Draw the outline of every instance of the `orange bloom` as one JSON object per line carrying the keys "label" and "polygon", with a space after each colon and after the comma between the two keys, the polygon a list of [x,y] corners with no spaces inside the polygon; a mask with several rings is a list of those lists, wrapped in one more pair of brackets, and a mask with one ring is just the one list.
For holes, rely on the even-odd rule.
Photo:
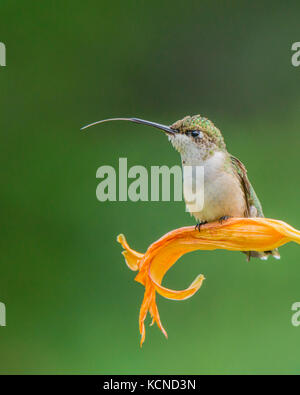
{"label": "orange bloom", "polygon": [[167,333],[162,325],[156,303],[156,292],[167,298],[175,300],[184,300],[194,295],[201,286],[205,278],[202,274],[198,275],[187,289],[180,291],[173,290],[163,287],[161,283],[164,276],[171,266],[185,253],[196,250],[207,250],[222,249],[238,251],[267,251],[281,246],[290,241],[294,241],[300,244],[300,232],[282,221],[264,218],[231,218],[222,223],[216,222],[203,225],[200,232],[192,226],[179,228],[168,233],[149,246],[145,254],[139,253],[129,247],[124,235],[119,235],[117,239],[124,249],[122,253],[129,268],[134,271],[138,271],[135,280],[145,286],[144,298],[140,309],[139,320],[139,327],[142,345],[145,339],[145,327],[144,322],[149,310],[152,317],[151,326],[155,322],[167,338]]}

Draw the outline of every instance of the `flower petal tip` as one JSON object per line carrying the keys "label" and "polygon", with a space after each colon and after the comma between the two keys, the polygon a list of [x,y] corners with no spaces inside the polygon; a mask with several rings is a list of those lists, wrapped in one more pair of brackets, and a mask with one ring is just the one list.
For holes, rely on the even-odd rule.
{"label": "flower petal tip", "polygon": [[118,235],[117,236],[117,242],[119,242],[122,246],[123,241],[124,243],[125,238],[124,234],[120,234]]}
{"label": "flower petal tip", "polygon": [[124,235],[120,233],[117,237],[117,241],[121,244],[124,249],[124,251],[122,251],[122,255],[124,256],[125,260],[125,262],[129,268],[133,271],[137,271],[139,266],[139,263],[144,254],[139,253],[136,251],[130,248]]}

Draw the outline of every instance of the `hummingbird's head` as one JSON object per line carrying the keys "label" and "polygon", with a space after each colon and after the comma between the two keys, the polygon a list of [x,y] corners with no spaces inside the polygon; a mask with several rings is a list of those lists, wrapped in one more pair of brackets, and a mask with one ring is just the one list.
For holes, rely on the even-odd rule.
{"label": "hummingbird's head", "polygon": [[109,121],[122,120],[129,121],[154,127],[158,129],[163,130],[176,150],[180,153],[183,159],[186,158],[195,157],[201,160],[205,159],[217,151],[226,151],[226,146],[223,137],[219,129],[208,119],[199,115],[195,115],[193,116],[187,116],[169,126],[137,118],[114,118],[98,121],[83,127],[82,129],[101,123]]}
{"label": "hummingbird's head", "polygon": [[195,115],[193,116],[187,116],[182,119],[175,122],[169,127],[176,132],[168,137],[169,139],[176,150],[184,157],[194,156],[198,156],[202,159],[206,158],[216,151],[223,151],[227,149],[222,135],[219,129],[208,119],[199,115]]}

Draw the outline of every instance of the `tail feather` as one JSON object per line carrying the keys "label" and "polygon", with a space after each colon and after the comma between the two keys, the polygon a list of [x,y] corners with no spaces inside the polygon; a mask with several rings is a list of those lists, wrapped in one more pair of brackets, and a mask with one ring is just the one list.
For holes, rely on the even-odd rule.
{"label": "tail feather", "polygon": [[262,260],[267,260],[270,255],[272,255],[275,259],[279,259],[281,258],[277,248],[269,251],[258,252],[260,251],[248,251],[244,252],[247,256],[247,261],[250,261],[250,257],[259,258]]}

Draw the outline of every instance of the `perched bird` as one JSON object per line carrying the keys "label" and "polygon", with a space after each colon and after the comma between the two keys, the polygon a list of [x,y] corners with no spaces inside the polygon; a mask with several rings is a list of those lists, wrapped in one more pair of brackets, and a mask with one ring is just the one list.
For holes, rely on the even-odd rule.
{"label": "perched bird", "polygon": [[[150,126],[163,130],[168,136],[169,140],[175,149],[180,153],[183,168],[187,166],[195,167],[201,165],[204,169],[204,183],[192,182],[198,180],[184,180],[184,195],[187,208],[198,222],[196,226],[200,231],[203,224],[218,220],[222,222],[231,217],[264,217],[261,204],[248,178],[246,169],[242,162],[228,152],[221,132],[210,120],[199,115],[185,117],[169,126],[136,118],[117,118],[107,119],[95,122],[82,128],[83,129],[93,125],[109,121],[123,120]],[[201,210],[193,212],[194,208],[186,198],[190,193],[189,189],[193,185],[201,185],[204,190],[204,198]],[[270,255],[278,259],[280,258],[278,250],[261,252],[251,251],[245,252],[249,261],[251,257],[257,257],[264,260]],[[197,177],[197,172],[192,172],[191,178]]]}

